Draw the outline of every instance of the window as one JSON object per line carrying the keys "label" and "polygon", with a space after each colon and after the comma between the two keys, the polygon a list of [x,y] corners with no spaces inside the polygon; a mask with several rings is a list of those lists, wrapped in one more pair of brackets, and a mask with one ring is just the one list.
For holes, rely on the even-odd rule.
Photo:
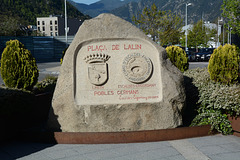
{"label": "window", "polygon": [[45,32],[43,32],[43,36],[45,36]]}
{"label": "window", "polygon": [[56,32],[58,29],[58,27],[56,25],[55,28]]}
{"label": "window", "polygon": [[53,32],[50,32],[50,35],[53,36]]}
{"label": "window", "polygon": [[55,36],[58,36],[58,32],[55,32]]}
{"label": "window", "polygon": [[52,25],[52,20],[50,20],[50,25]]}
{"label": "window", "polygon": [[38,31],[40,31],[40,27],[38,27]]}
{"label": "window", "polygon": [[57,25],[57,20],[55,20],[55,25]]}
{"label": "window", "polygon": [[40,25],[40,21],[38,21],[37,24]]}
{"label": "window", "polygon": [[42,21],[42,25],[45,25],[45,21]]}
{"label": "window", "polygon": [[45,31],[45,27],[43,25],[42,30],[43,31]]}
{"label": "window", "polygon": [[50,25],[50,31],[54,30],[53,29],[52,25],[51,27]]}

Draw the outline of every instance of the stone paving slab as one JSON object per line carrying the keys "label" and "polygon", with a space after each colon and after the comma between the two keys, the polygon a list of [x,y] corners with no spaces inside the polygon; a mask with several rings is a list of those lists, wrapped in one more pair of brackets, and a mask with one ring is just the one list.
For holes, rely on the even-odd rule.
{"label": "stone paving slab", "polygon": [[114,144],[97,144],[92,145],[74,144],[75,145],[67,144],[47,144],[24,142],[13,142],[6,144],[2,144],[0,147],[0,160],[11,160],[15,159],[26,160],[200,160],[204,159],[217,160],[239,160],[240,154],[240,137],[231,136],[215,135],[205,137],[185,139],[180,140],[168,141],[145,143]]}

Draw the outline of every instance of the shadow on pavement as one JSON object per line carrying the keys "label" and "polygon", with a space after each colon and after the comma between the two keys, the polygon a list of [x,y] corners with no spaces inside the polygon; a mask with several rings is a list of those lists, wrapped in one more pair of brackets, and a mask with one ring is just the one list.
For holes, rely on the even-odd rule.
{"label": "shadow on pavement", "polygon": [[[5,143],[0,146],[0,159],[5,160],[14,160],[16,159],[25,157],[48,148],[54,146],[54,144],[50,144],[36,143],[26,142],[18,141],[14,141],[16,142]],[[30,158],[29,156],[28,158]]]}

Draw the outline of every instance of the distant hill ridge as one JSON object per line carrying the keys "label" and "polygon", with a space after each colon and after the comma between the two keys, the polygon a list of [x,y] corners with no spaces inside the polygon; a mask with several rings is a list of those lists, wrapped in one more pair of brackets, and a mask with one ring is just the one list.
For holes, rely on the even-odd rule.
{"label": "distant hill ridge", "polygon": [[102,13],[110,13],[112,10],[120,7],[131,2],[138,2],[141,0],[101,0],[95,3],[88,5],[80,3],[77,3],[71,0],[67,0],[80,11],[85,14],[87,14],[91,16],[91,17],[95,17]]}
{"label": "distant hill ridge", "polygon": [[[5,16],[6,17],[13,17],[20,20],[23,24],[29,24],[36,25],[36,17],[41,17],[45,16],[47,17],[50,15],[64,15],[64,0],[2,0],[0,4],[0,12],[1,18]],[[68,10],[68,17],[71,18],[75,18],[82,19],[82,20],[90,18],[90,17],[85,15],[82,13],[69,3],[68,4],[67,6]]]}
{"label": "distant hill ridge", "polygon": [[132,17],[137,15],[142,12],[145,6],[149,7],[154,3],[157,5],[160,10],[170,10],[175,13],[177,13],[183,18],[185,18],[185,11],[186,3],[192,3],[192,6],[188,6],[188,23],[192,22],[193,23],[199,21],[201,18],[205,21],[210,21],[212,22],[217,20],[217,17],[221,17],[221,13],[220,8],[223,2],[222,0],[123,0],[125,1],[117,0],[101,0],[98,2],[94,3],[90,5],[81,4],[79,3],[71,2],[69,3],[74,3],[74,7],[75,5],[80,11],[93,17],[94,17],[102,13],[112,13],[126,20],[131,22]]}

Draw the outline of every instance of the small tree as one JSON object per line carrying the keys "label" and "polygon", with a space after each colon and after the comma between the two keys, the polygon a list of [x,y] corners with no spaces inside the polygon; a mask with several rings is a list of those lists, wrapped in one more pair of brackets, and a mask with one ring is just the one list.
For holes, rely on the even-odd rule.
{"label": "small tree", "polygon": [[158,32],[159,38],[161,45],[166,45],[179,44],[180,42],[180,38],[183,34],[182,30],[181,32],[182,24],[182,19],[178,16],[174,14],[170,11],[169,11],[160,19],[161,27],[160,27]]}
{"label": "small tree", "polygon": [[21,36],[26,34],[21,30],[20,29],[20,25],[18,25],[25,22],[22,22],[19,18],[10,16],[0,15],[0,20],[1,18],[0,25],[0,36]]}
{"label": "small tree", "polygon": [[223,0],[223,3],[221,7],[222,12],[223,10],[222,15],[228,19],[228,22],[229,26],[233,28],[233,33],[235,33],[239,35],[240,37],[240,14],[239,10],[240,6],[240,1],[238,0]]}
{"label": "small tree", "polygon": [[153,41],[157,42],[159,41],[161,45],[163,45],[176,44],[180,42],[180,38],[182,33],[181,31],[182,25],[182,19],[178,16],[174,14],[169,11],[164,11],[158,10],[158,9],[154,3],[150,8],[145,7],[142,13],[143,14],[140,14],[138,18],[134,16],[133,17],[133,21],[139,28],[143,30],[143,32],[152,37]]}
{"label": "small tree", "polygon": [[5,84],[7,87],[31,90],[34,86],[37,83],[39,74],[36,63],[35,59],[31,54],[29,50],[25,49],[24,45],[17,40],[11,40],[6,43],[6,47],[3,52],[2,54],[1,63],[1,75]]}
{"label": "small tree", "polygon": [[189,66],[188,57],[187,59],[186,53],[183,49],[177,46],[170,46],[166,48],[167,54],[167,55],[170,60],[179,70],[183,72],[187,70],[188,70]]}
{"label": "small tree", "polygon": [[[216,30],[214,29],[207,28],[204,24],[202,20],[201,20],[194,24],[192,30],[189,30],[188,33],[188,47],[192,47],[198,49],[199,46],[206,47],[208,47],[208,41],[210,41],[212,37],[214,37],[216,33]],[[182,45],[185,46],[185,35],[184,35],[181,42]]]}

